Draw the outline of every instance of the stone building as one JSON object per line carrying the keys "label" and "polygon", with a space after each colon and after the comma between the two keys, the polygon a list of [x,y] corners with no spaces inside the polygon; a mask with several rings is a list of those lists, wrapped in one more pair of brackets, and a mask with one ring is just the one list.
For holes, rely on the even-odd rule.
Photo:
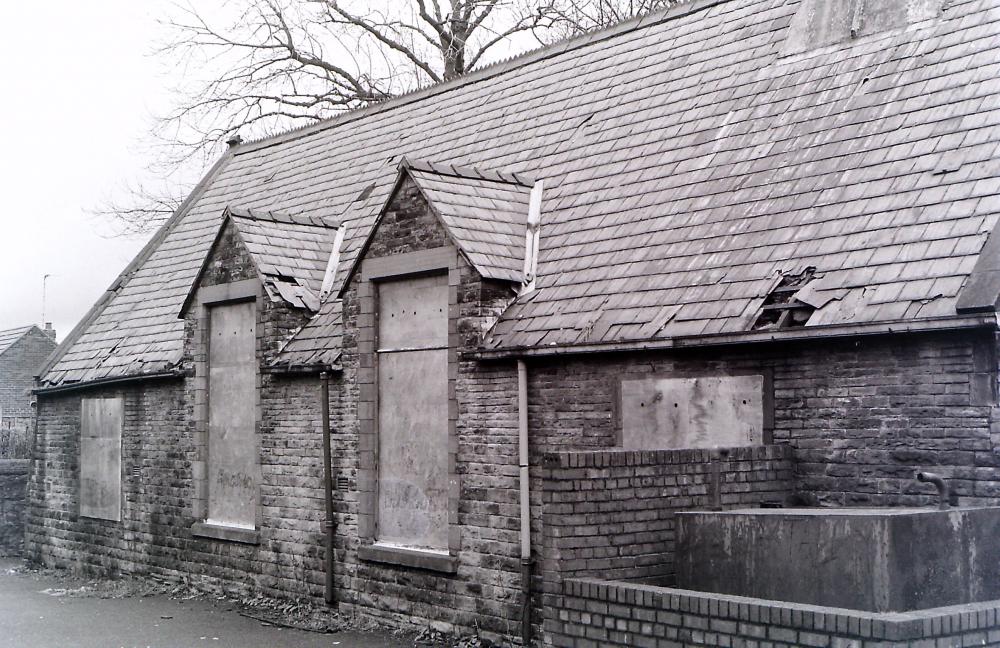
{"label": "stone building", "polygon": [[0,430],[24,432],[28,428],[34,414],[32,390],[34,386],[34,380],[45,361],[56,348],[55,331],[47,323],[44,330],[36,326],[32,326],[0,331]]}
{"label": "stone building", "polygon": [[499,639],[563,640],[557,610],[582,592],[564,579],[596,575],[669,582],[674,575],[674,513],[688,508],[796,501],[815,506],[895,506],[932,504],[935,492],[913,478],[928,465],[949,479],[956,504],[992,504],[1000,493],[996,307],[1000,293],[998,92],[1000,5],[985,1],[694,0],[303,129],[231,147],[60,348],[43,373],[27,535],[29,553],[43,562],[100,571],[149,573],[281,596],[324,595],[323,374],[329,381],[334,519],[333,598],[342,610],[400,625],[436,624]]}

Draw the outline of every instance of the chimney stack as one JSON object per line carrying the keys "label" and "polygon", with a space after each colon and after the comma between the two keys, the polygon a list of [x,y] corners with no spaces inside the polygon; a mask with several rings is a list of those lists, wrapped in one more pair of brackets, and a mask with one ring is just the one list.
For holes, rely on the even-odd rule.
{"label": "chimney stack", "polygon": [[45,322],[43,332],[47,335],[54,340],[56,339],[56,332],[53,328],[51,322]]}

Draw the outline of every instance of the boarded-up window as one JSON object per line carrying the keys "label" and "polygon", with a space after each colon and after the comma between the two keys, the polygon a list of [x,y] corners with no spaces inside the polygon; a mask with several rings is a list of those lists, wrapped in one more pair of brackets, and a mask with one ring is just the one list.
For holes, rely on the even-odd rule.
{"label": "boarded-up window", "polygon": [[208,508],[207,523],[249,529],[255,528],[259,465],[255,428],[256,418],[256,361],[255,302],[249,302],[210,307],[209,379]]}
{"label": "boarded-up window", "polygon": [[123,424],[123,398],[84,398],[81,402],[80,490],[80,516],[117,521],[121,521],[121,444]]}
{"label": "boarded-up window", "polygon": [[423,549],[448,550],[448,287],[446,275],[382,283],[379,288],[378,397],[378,542]]}
{"label": "boarded-up window", "polygon": [[763,396],[764,376],[745,376],[622,380],[621,391],[622,444],[627,449],[663,449],[733,447],[762,444],[764,420]]}

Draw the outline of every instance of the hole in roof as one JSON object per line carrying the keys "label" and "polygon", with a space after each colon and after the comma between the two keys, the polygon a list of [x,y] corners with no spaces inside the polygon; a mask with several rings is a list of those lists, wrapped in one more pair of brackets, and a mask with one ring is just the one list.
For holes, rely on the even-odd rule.
{"label": "hole in roof", "polygon": [[751,330],[762,330],[792,328],[805,326],[815,309],[815,308],[795,298],[795,294],[815,278],[816,268],[810,266],[800,273],[796,274],[784,274],[776,286],[765,299],[761,307],[761,311],[753,325]]}

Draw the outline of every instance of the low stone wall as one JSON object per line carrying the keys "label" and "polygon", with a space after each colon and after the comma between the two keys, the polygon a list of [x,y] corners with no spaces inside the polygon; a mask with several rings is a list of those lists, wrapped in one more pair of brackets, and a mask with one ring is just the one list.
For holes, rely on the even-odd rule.
{"label": "low stone wall", "polygon": [[823,648],[926,648],[936,646],[1000,646],[1000,601],[937,608],[904,613],[872,613],[659,587],[647,585],[590,579],[565,580],[557,614],[546,622],[546,629],[553,645],[560,648],[592,648],[614,646],[641,648],[695,646],[769,646],[773,648],[808,647]]}
{"label": "low stone wall", "polygon": [[23,547],[25,511],[25,492],[29,469],[29,460],[14,460],[2,459],[0,463],[0,556],[20,554]]}

